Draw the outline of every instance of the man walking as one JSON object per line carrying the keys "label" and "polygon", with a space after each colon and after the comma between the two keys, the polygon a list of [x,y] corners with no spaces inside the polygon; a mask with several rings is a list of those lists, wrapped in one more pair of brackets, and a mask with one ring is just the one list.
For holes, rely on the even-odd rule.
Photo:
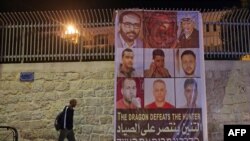
{"label": "man walking", "polygon": [[62,116],[63,125],[62,129],[60,131],[59,140],[57,141],[64,141],[65,137],[66,139],[67,137],[68,141],[76,141],[73,129],[73,125],[74,109],[73,109],[77,104],[77,103],[76,99],[71,99],[68,106],[65,106],[65,107],[63,111],[63,118]]}

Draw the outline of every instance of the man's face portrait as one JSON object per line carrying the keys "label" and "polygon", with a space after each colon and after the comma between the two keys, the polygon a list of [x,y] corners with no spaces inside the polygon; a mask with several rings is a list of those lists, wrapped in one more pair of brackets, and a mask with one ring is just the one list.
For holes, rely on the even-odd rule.
{"label": "man's face portrait", "polygon": [[129,103],[131,103],[133,98],[137,97],[136,96],[136,92],[137,90],[136,86],[136,82],[132,79],[125,79],[122,87],[121,92],[123,96],[123,97],[125,100],[126,101]]}
{"label": "man's face portrait", "polygon": [[120,22],[120,31],[121,35],[125,41],[130,42],[134,41],[139,35],[140,30],[141,26],[141,22],[140,17],[137,16],[137,15],[130,13],[132,14],[128,14],[123,17],[122,22],[121,24]]}
{"label": "man's face portrait", "polygon": [[186,20],[181,22],[183,23],[181,24],[182,26],[182,30],[183,28],[184,33],[188,35],[191,34],[194,28],[194,22],[191,20]]}
{"label": "man's face portrait", "polygon": [[186,75],[193,75],[195,71],[196,64],[196,60],[194,56],[190,54],[185,54],[187,55],[183,55],[182,58],[181,57],[183,71],[184,71]]}
{"label": "man's face portrait", "polygon": [[122,59],[122,65],[127,68],[133,68],[133,63],[134,53],[132,52],[125,51],[123,56]]}
{"label": "man's face portrait", "polygon": [[165,84],[161,82],[155,82],[153,85],[153,94],[156,102],[164,102],[165,101],[165,97],[167,92]]}
{"label": "man's face portrait", "polygon": [[187,101],[187,103],[191,104],[195,104],[197,97],[198,94],[197,89],[195,85],[196,84],[190,84],[188,85],[187,85],[184,91],[185,97]]}
{"label": "man's face portrait", "polygon": [[155,62],[156,67],[160,68],[164,68],[164,56],[156,55],[154,59],[154,64]]}

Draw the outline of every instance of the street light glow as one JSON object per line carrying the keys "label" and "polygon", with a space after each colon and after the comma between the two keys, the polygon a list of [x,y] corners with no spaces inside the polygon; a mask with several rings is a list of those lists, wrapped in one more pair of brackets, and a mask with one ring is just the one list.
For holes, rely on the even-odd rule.
{"label": "street light glow", "polygon": [[65,29],[63,37],[68,40],[72,41],[73,43],[77,44],[79,39],[79,30],[76,28],[77,27],[72,24],[68,24]]}
{"label": "street light glow", "polygon": [[70,24],[68,25],[67,25],[66,29],[65,34],[78,34],[79,33],[75,26]]}

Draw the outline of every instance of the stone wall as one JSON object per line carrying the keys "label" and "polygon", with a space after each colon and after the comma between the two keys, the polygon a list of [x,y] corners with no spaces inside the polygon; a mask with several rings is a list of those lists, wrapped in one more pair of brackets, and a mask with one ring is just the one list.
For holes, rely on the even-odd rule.
{"label": "stone wall", "polygon": [[[84,63],[53,63],[49,64],[45,63],[37,64],[5,64],[0,66],[0,116],[0,125],[6,125],[15,127],[18,129],[20,141],[54,141],[57,139],[58,135],[53,126],[55,117],[68,103],[69,99],[75,98],[79,101],[75,111],[75,118],[76,136],[78,141],[113,141],[113,126],[114,80],[114,62],[86,62]],[[35,78],[34,82],[19,82],[20,72],[25,72],[30,71],[35,72]]]}
{"label": "stone wall", "polygon": [[207,104],[208,114],[208,129],[209,141],[224,141],[223,132],[224,124],[250,124],[250,62],[238,61],[205,61],[206,83]]}
{"label": "stone wall", "polygon": [[[18,129],[20,141],[55,141],[58,135],[53,126],[55,116],[64,106],[68,104],[69,99],[74,98],[78,99],[78,105],[75,112],[75,130],[78,141],[113,141],[113,130],[114,76],[114,62],[107,62],[60,63],[14,64],[6,64],[0,65],[0,125],[6,125],[15,127]],[[223,124],[250,123],[250,62],[226,61],[205,61],[206,79],[206,84],[208,116],[208,129],[209,141],[223,141]],[[35,78],[34,82],[20,82],[19,78],[20,72],[25,72],[30,71],[35,72]]]}

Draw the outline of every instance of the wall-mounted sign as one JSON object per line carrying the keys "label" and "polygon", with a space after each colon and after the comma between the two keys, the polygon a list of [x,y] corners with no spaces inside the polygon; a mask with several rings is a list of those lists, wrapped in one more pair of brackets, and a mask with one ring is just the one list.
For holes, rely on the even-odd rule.
{"label": "wall-mounted sign", "polygon": [[34,72],[21,72],[20,75],[20,81],[34,81]]}

